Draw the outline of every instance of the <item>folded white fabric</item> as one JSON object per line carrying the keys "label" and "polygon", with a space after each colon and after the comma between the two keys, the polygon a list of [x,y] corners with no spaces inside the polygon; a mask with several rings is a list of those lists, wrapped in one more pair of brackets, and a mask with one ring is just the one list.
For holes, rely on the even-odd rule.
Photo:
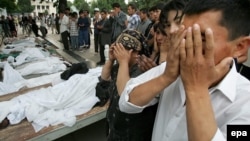
{"label": "folded white fabric", "polygon": [[66,66],[63,62],[62,60],[61,60],[57,57],[47,57],[43,59],[39,59],[41,60],[26,64],[21,68],[16,68],[17,71],[23,76],[25,76],[33,74],[50,74],[58,72],[62,72],[62,71],[66,70]]}
{"label": "folded white fabric", "polygon": [[[35,61],[41,59],[43,59],[49,56],[49,52],[48,52],[45,50],[41,48],[38,48],[31,47],[27,48],[24,48],[20,54],[15,58],[15,62],[11,62],[12,65],[14,66],[18,66],[23,64],[24,63]],[[7,60],[9,60],[8,58]]]}
{"label": "folded white fabric", "polygon": [[4,94],[13,92],[18,91],[18,90],[26,85],[25,79],[20,75],[20,73],[13,69],[8,62],[1,62],[0,65],[3,69],[3,82],[0,82],[0,95],[4,95]]}
{"label": "folded white fabric", "polygon": [[[56,125],[62,123],[67,126],[72,126],[76,121],[76,116],[84,113],[90,110],[99,100],[95,95],[95,87],[98,81],[98,77],[101,72],[102,67],[99,67],[94,69],[90,69],[87,74],[76,74],[71,76],[69,80],[62,82],[52,87],[44,88],[37,90],[29,92],[25,94],[12,99],[12,104],[9,108],[8,118],[11,124],[17,124],[26,117],[32,124],[36,132],[40,130],[44,127],[51,125]],[[0,104],[0,109],[4,108]],[[0,117],[4,117],[1,114]]]}

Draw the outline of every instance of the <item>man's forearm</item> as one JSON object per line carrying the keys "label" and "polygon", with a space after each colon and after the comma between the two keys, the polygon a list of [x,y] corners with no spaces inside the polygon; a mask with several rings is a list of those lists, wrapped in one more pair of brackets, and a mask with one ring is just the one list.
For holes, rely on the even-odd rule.
{"label": "man's forearm", "polygon": [[174,81],[168,78],[163,75],[161,75],[157,77],[134,88],[129,95],[129,102],[134,104],[135,105],[139,106],[143,106],[147,104],[154,98],[162,91]]}
{"label": "man's forearm", "polygon": [[126,84],[130,78],[129,73],[129,68],[128,63],[121,63],[119,67],[117,79],[116,84],[119,96],[120,94],[121,96],[121,94],[124,89],[126,85]]}
{"label": "man's forearm", "polygon": [[214,113],[213,111],[209,93],[208,94],[208,89],[198,89],[191,92],[192,91],[186,91],[186,111],[187,121],[188,137],[190,141],[211,141],[215,134],[217,129],[217,125],[215,120]]}
{"label": "man's forearm", "polygon": [[102,79],[105,80],[110,80],[110,75],[113,64],[114,61],[108,60],[105,64],[102,69],[101,76]]}

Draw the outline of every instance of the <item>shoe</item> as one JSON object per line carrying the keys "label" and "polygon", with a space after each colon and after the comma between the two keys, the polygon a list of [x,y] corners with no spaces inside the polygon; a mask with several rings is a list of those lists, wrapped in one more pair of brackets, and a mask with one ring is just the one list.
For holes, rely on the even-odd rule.
{"label": "shoe", "polygon": [[104,65],[106,63],[104,62],[100,62],[102,61],[98,62],[97,61],[97,65]]}

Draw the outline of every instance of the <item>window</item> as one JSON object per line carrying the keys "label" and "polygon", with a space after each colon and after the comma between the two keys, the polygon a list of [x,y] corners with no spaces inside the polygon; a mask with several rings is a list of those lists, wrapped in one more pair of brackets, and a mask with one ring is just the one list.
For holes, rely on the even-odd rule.
{"label": "window", "polygon": [[40,5],[37,5],[37,9],[40,9]]}
{"label": "window", "polygon": [[46,6],[46,9],[49,9],[49,6]]}
{"label": "window", "polygon": [[42,6],[42,10],[46,9],[45,8],[45,6]]}

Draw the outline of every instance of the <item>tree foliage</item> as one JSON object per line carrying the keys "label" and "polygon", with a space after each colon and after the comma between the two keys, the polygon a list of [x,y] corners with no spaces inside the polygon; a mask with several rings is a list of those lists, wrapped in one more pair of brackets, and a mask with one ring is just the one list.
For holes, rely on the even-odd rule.
{"label": "tree foliage", "polygon": [[89,10],[93,13],[94,8],[98,8],[101,9],[106,8],[104,9],[111,10],[112,8],[112,4],[115,3],[119,3],[121,5],[121,9],[125,12],[127,11],[127,6],[124,0],[95,0],[97,1],[93,1],[91,4],[91,10]]}
{"label": "tree foliage", "polygon": [[36,7],[31,5],[31,1],[29,0],[18,0],[17,4],[18,8],[18,12],[27,13],[31,13],[35,8]]}
{"label": "tree foliage", "polygon": [[89,4],[84,0],[74,0],[73,5],[79,10],[89,10],[90,11],[91,10]]}
{"label": "tree foliage", "polygon": [[[132,2],[136,3],[136,4],[138,8],[138,9],[145,8],[150,8],[151,7],[157,3],[163,0],[132,0]],[[164,0],[166,1],[168,0]]]}
{"label": "tree foliage", "polygon": [[10,13],[15,12],[17,8],[17,6],[15,2],[17,1],[15,0],[1,0],[0,4],[0,8],[6,8],[7,12]]}

